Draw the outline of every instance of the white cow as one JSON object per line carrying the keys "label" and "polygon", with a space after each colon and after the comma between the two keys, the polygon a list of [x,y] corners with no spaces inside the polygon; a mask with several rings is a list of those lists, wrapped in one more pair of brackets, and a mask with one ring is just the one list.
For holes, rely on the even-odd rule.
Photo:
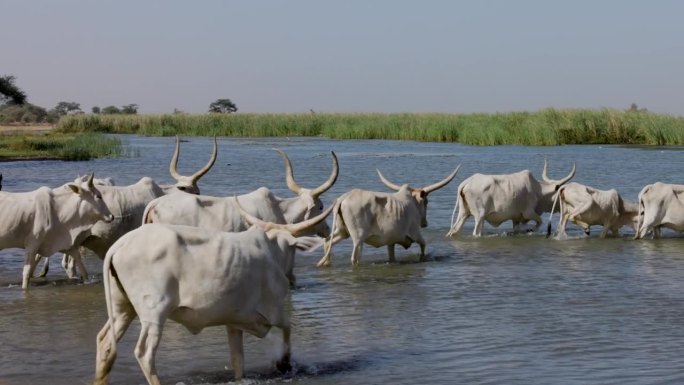
{"label": "white cow", "polygon": [[[111,245],[124,234],[138,227],[142,224],[143,213],[147,204],[156,198],[165,195],[177,195],[181,197],[186,194],[173,194],[181,192],[199,194],[198,180],[211,169],[217,157],[217,145],[216,138],[214,138],[213,152],[207,164],[191,176],[184,176],[179,174],[176,169],[179,155],[179,138],[176,136],[176,147],[169,166],[169,172],[176,181],[176,185],[159,185],[152,179],[148,177],[143,177],[136,184],[125,186],[103,186],[99,187],[104,200],[116,219],[109,223],[98,222],[91,230],[90,234],[83,242],[83,246],[91,250],[102,259]],[[82,279],[86,279],[88,275],[83,264],[78,264]],[[63,266],[71,264],[66,255],[62,262]]]}
{"label": "white cow", "polygon": [[[18,193],[1,192],[0,197],[0,249],[11,248],[22,248],[26,251],[22,279],[22,289],[28,289],[29,281],[37,262],[36,254],[50,255],[56,252],[68,250],[78,256],[78,247],[94,224],[99,221],[111,222],[113,217],[100,192],[93,184],[91,175],[88,181],[79,184],[71,183],[55,189],[43,187],[30,192]],[[80,263],[79,257],[76,263]]]}
{"label": "white cow", "polygon": [[653,231],[654,238],[660,237],[660,232],[661,228],[668,228],[679,232],[684,231],[684,185],[676,184],[666,184],[661,182],[658,182],[645,186],[640,192],[638,196],[639,216],[639,224],[638,229],[635,235],[635,239],[639,239],[645,237],[649,232]]}
{"label": "white cow", "polygon": [[407,250],[414,241],[420,245],[420,261],[424,260],[426,243],[421,234],[420,228],[428,225],[426,218],[427,214],[428,194],[446,185],[454,178],[460,167],[460,164],[449,176],[437,183],[421,188],[413,188],[406,184],[400,186],[390,182],[377,170],[380,179],[386,186],[396,191],[392,193],[376,192],[358,189],[353,189],[339,198],[336,206],[333,211],[333,218],[332,233],[326,246],[324,255],[317,265],[322,266],[330,266],[332,257],[332,246],[341,240],[351,237],[353,244],[353,251],[351,257],[351,265],[359,265],[362,254],[363,243],[376,247],[387,246],[389,261],[395,263],[395,255],[394,250],[395,244],[399,244]]}
{"label": "white cow", "polygon": [[[230,232],[242,231],[248,227],[248,223],[241,217],[236,204],[235,197],[218,197],[199,195],[189,195],[179,196],[162,196],[154,200],[146,207],[144,217],[145,223],[181,224]],[[298,197],[282,198],[274,195],[268,188],[262,187],[250,193],[238,196],[239,200],[246,211],[260,219],[275,223],[295,223],[317,215],[323,210],[323,204],[319,197],[335,183],[339,172],[339,167],[336,155],[332,151],[333,169],[328,180],[315,189],[309,189],[299,186],[295,181],[290,160],[284,152],[277,150],[283,158],[285,163],[287,185]],[[325,237],[329,234],[330,230],[324,220],[313,230],[318,234]]]}
{"label": "white cow", "polygon": [[[68,254],[64,254],[62,258],[62,266],[67,273],[68,278],[74,278],[76,274],[75,258],[68,258]],[[105,178],[93,178],[93,184],[96,186],[111,186],[115,185],[114,180],[110,177]],[[38,277],[45,277],[49,271],[49,262],[50,256],[44,256],[44,263]],[[78,184],[88,181],[89,175],[75,177],[74,183]],[[83,255],[85,251],[81,248],[79,249],[80,255]],[[40,259],[40,256],[36,257]]]}
{"label": "white cow", "polygon": [[557,231],[557,239],[564,239],[568,237],[565,231],[568,220],[584,228],[585,233],[589,236],[590,226],[595,225],[602,225],[603,227],[600,237],[605,238],[610,231],[613,236],[619,236],[619,229],[623,226],[631,226],[636,232],[638,224],[638,212],[636,203],[625,201],[615,189],[607,190],[600,190],[577,183],[571,182],[561,187],[556,194],[550,215],[547,230],[547,238],[551,232],[552,215],[557,203],[559,204],[560,219]]}
{"label": "white cow", "polygon": [[285,372],[290,369],[290,323],[285,307],[285,300],[288,293],[287,271],[291,270],[296,249],[313,250],[323,242],[319,237],[297,237],[328,216],[333,206],[317,216],[297,224],[280,224],[266,223],[241,210],[246,220],[256,225],[243,232],[230,233],[181,225],[146,224],[120,238],[107,253],[103,268],[104,283],[108,314],[108,320],[97,336],[96,384],[106,384],[116,356],[116,345],[136,315],[140,318],[141,332],[134,352],[148,383],[160,385],[155,366],[155,357],[165,321],[171,319],[181,324],[195,335],[208,326],[226,325],[231,359],[236,380],[241,380],[244,370],[243,331],[263,338],[274,325],[283,331],[284,354],[276,366]]}
{"label": "white cow", "polygon": [[[558,189],[575,175],[575,164],[568,176],[560,180],[553,180],[547,177],[547,163],[545,159],[541,182],[537,181],[528,169],[514,174],[496,175],[485,175],[477,173],[464,180],[458,187],[456,204],[452,215],[451,228],[446,236],[451,236],[458,233],[468,218],[472,215],[475,219],[474,236],[478,237],[482,236],[482,229],[485,221],[496,227],[508,220],[513,220],[513,231],[519,231],[519,227],[531,220],[536,222],[535,231],[541,226],[542,222],[540,215],[551,210],[553,196]],[[458,208],[458,217],[454,223],[454,216]]]}

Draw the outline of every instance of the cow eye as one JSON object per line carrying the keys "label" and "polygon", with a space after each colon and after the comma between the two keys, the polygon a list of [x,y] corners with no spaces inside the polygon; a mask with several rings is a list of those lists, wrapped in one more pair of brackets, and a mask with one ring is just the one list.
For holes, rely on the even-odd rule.
{"label": "cow eye", "polygon": [[101,194],[97,194],[96,197],[97,199],[101,200],[102,198]]}
{"label": "cow eye", "polygon": [[183,186],[179,186],[178,189],[182,191],[184,191],[188,188],[184,186]]}

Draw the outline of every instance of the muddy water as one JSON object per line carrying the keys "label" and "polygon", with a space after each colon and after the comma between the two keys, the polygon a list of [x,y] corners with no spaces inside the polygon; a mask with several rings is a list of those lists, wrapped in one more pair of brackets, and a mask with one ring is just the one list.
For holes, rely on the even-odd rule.
{"label": "muddy water", "polygon": [[[667,232],[664,239],[631,241],[629,229],[621,239],[583,238],[577,228],[570,229],[571,240],[561,242],[545,239],[542,234],[507,236],[510,222],[497,229],[486,226],[487,238],[472,239],[472,218],[458,238],[445,239],[458,183],[472,173],[506,173],[528,168],[539,178],[544,157],[549,161],[549,176],[559,178],[567,174],[575,161],[577,165],[576,181],[604,189],[615,187],[628,199],[634,200],[642,186],[658,180],[680,184],[684,155],[678,147],[653,149],[594,146],[533,147],[471,147],[462,145],[383,141],[336,141],[312,139],[220,139],[217,165],[200,182],[204,194],[232,196],[265,185],[282,195],[292,195],[285,187],[282,161],[271,147],[283,148],[291,157],[298,182],[305,187],[317,186],[329,176],[331,149],[339,156],[341,170],[337,184],[323,196],[326,202],[354,187],[386,191],[377,178],[376,167],[390,180],[420,186],[440,180],[461,163],[461,171],[452,183],[430,195],[427,262],[417,263],[418,246],[397,250],[398,264],[385,264],[385,250],[366,247],[360,268],[349,267],[350,240],[337,244],[332,268],[320,269],[314,267],[322,251],[297,256],[298,288],[290,294],[295,372],[284,377],[274,371],[272,362],[278,355],[280,335],[276,330],[263,340],[246,336],[246,362],[248,383],[358,384],[363,383],[409,384],[422,383],[501,384],[675,384],[684,382],[684,259],[681,236]],[[92,282],[77,285],[66,280],[56,257],[46,280],[37,280],[27,294],[20,289],[22,250],[0,250],[0,384],[85,384],[93,378],[96,334],[106,320],[99,259],[87,257]],[[118,184],[131,184],[145,174],[163,183],[169,182],[168,163],[173,147],[173,139],[125,137],[130,147],[140,152],[138,157],[73,163],[55,162],[13,162],[0,164],[5,191],[27,191],[43,185],[54,186],[93,170],[97,176],[112,176]],[[225,329],[211,327],[195,337],[175,323],[167,323],[156,363],[163,382],[171,384],[220,384],[232,380]],[[146,383],[132,353],[139,328],[135,322],[122,340],[112,377],[112,384],[142,384]],[[179,171],[189,173],[205,164],[211,149],[210,140],[195,137],[182,145]]]}

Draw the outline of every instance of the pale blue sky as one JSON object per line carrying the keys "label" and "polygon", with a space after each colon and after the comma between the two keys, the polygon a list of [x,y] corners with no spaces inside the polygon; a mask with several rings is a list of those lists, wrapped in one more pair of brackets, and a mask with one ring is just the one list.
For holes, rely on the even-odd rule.
{"label": "pale blue sky", "polygon": [[684,116],[684,1],[579,0],[405,1],[392,0],[342,1],[264,1],[0,0],[0,75],[13,74],[31,102],[51,109],[59,101],[78,101],[84,110],[110,105],[139,104],[141,113],[171,113],[175,107],[186,112],[205,112],[211,102],[219,98],[231,98],[242,112],[405,112],[443,112],[456,113],[536,110],[548,107],[567,108],[626,108],[633,102],[652,111]]}

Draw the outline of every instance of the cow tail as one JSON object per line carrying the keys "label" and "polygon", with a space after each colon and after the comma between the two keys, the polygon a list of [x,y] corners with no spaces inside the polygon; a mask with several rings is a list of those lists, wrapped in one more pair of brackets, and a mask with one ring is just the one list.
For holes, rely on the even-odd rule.
{"label": "cow tail", "polygon": [[643,204],[643,196],[649,189],[650,185],[644,188],[638,195],[637,204],[638,215],[637,226],[635,235],[634,239],[639,239],[641,231],[641,228],[643,224],[643,220],[645,215],[645,208]]}
{"label": "cow tail", "polygon": [[[111,342],[111,354],[116,355],[116,334],[114,329],[115,325],[113,317],[113,308],[111,290],[110,274],[113,275],[112,259],[116,250],[112,247],[107,254],[103,262],[103,282],[107,307],[107,311],[110,334]],[[114,277],[115,281],[118,278]]]}
{"label": "cow tail", "polygon": [[329,255],[333,246],[332,243],[335,233],[337,225],[340,207],[343,199],[338,199],[335,204],[335,206],[333,209],[333,217],[330,235],[327,244],[327,246],[324,251],[324,255]]}
{"label": "cow tail", "polygon": [[451,235],[451,229],[453,229],[454,223],[454,219],[457,211],[459,207],[460,199],[464,187],[464,183],[460,184],[457,190],[457,193],[455,205],[453,210],[452,213],[450,225],[450,230],[447,236]]}
{"label": "cow tail", "polygon": [[[554,197],[554,200],[549,217],[547,228],[547,232],[546,237],[547,239],[551,234],[552,220],[552,216],[554,212],[556,205],[556,204],[559,200],[561,193],[564,189],[564,187],[561,187],[556,193]],[[561,220],[562,222],[562,202],[563,201],[559,202],[559,211]],[[560,226],[560,221],[559,224]]]}

